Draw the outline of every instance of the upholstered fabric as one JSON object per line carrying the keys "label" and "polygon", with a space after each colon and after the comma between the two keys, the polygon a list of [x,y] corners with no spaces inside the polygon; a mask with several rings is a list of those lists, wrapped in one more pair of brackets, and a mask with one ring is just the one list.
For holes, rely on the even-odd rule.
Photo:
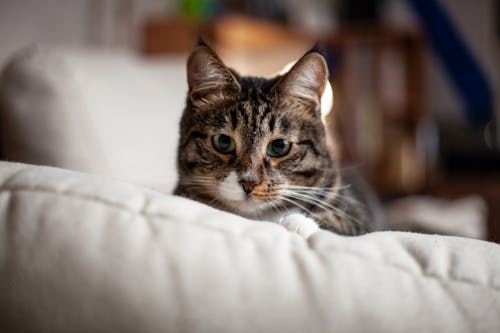
{"label": "upholstered fabric", "polygon": [[273,223],[252,221],[181,198],[167,195],[104,177],[87,175],[58,169],[0,162],[0,332],[326,332],[500,332],[500,246],[482,241],[451,237],[385,232],[350,238],[320,230],[306,240]]}
{"label": "upholstered fabric", "polygon": [[166,58],[160,60],[139,58],[127,53],[96,51],[76,51],[37,47],[31,47],[16,53],[2,71],[0,82],[0,129],[2,148],[7,159],[11,161],[47,165],[114,177],[161,189],[167,192],[174,188],[177,177],[175,162],[179,122],[184,105],[187,89],[185,66],[186,56]]}

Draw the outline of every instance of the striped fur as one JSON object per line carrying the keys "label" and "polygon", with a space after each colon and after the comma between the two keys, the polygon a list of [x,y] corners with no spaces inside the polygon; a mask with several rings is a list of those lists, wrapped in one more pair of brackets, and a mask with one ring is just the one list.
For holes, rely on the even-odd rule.
{"label": "striped fur", "polygon": [[[189,92],[180,127],[180,139],[178,153],[178,164],[179,180],[175,193],[248,218],[276,219],[292,210],[298,210],[314,219],[321,227],[341,234],[356,235],[371,230],[371,217],[366,205],[354,196],[354,191],[344,180],[326,148],[325,130],[320,118],[319,104],[328,76],[327,66],[322,56],[314,51],[309,52],[294,65],[286,74],[269,79],[239,76],[236,72],[226,67],[214,51],[201,42],[193,51],[188,61],[188,74]],[[285,139],[291,143],[291,149],[286,156],[275,158],[266,153],[266,148],[272,140]],[[222,154],[216,150],[212,141],[216,134],[223,134],[234,139],[236,149],[228,154]],[[241,187],[245,183],[255,187],[247,194]]]}

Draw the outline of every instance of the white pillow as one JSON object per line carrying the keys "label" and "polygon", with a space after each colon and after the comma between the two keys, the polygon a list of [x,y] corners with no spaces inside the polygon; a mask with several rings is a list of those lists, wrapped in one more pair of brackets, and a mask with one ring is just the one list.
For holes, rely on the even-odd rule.
{"label": "white pillow", "polygon": [[161,189],[168,192],[172,190],[176,180],[176,150],[178,138],[178,124],[183,108],[187,89],[185,69],[185,56],[166,58],[159,60],[145,60],[126,53],[87,51],[49,50],[35,47],[23,51],[14,56],[3,72],[0,84],[1,112],[1,130],[4,153],[8,160],[48,165],[111,176]]}

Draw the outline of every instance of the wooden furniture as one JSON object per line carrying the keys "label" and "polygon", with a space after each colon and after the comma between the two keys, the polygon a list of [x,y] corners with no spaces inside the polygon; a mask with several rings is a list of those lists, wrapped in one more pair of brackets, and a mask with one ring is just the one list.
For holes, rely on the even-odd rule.
{"label": "wooden furniture", "polygon": [[144,54],[152,56],[157,55],[183,53],[187,53],[195,43],[197,36],[204,33],[207,28],[204,27],[179,17],[156,17],[147,21],[143,29],[142,38],[142,50]]}
{"label": "wooden furniture", "polygon": [[339,158],[358,166],[368,177],[380,193],[389,196],[411,193],[421,190],[429,183],[432,177],[433,163],[432,149],[435,138],[432,125],[428,120],[426,112],[425,69],[424,57],[426,50],[423,37],[417,31],[404,31],[375,26],[355,26],[338,29],[327,42],[331,67],[331,78],[334,94],[334,111],[330,120],[331,127],[341,141]]}
{"label": "wooden furniture", "polygon": [[225,63],[234,68],[243,74],[270,76],[275,74],[286,64],[297,59],[315,43],[312,39],[293,29],[277,23],[232,14],[219,17],[215,21],[202,24],[194,23],[178,17],[172,17],[154,18],[145,25],[143,32],[143,53],[148,56],[154,56],[181,53],[188,53],[192,48],[198,36],[202,36],[217,52],[223,58]]}

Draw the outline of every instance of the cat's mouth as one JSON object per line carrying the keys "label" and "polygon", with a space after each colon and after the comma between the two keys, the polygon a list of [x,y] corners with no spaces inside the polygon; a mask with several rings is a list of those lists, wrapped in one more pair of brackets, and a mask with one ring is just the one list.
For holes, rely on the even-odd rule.
{"label": "cat's mouth", "polygon": [[221,202],[222,202],[232,210],[242,215],[251,216],[257,215],[263,210],[270,207],[269,201],[270,197],[269,193],[265,193],[265,191],[259,187],[255,188],[250,192],[245,191],[241,185],[235,181],[224,181],[219,184],[218,189],[218,196]]}

